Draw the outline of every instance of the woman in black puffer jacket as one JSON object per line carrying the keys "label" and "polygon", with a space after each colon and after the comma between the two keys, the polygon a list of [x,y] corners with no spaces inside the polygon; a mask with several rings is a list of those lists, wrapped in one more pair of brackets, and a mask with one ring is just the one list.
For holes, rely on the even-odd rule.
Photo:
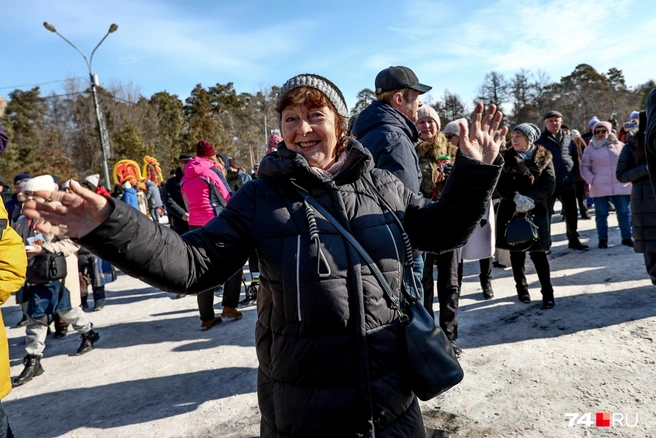
{"label": "woman in black puffer jacket", "polygon": [[[66,216],[52,211],[51,204],[28,204],[26,215],[58,218],[80,242],[127,273],[165,290],[202,292],[222,283],[241,268],[254,249],[258,254],[261,284],[257,304],[256,349],[259,361],[258,389],[262,437],[423,437],[425,433],[418,404],[404,375],[405,347],[398,315],[388,303],[374,276],[355,250],[323,216],[307,204],[297,190],[307,191],[349,229],[380,267],[393,291],[399,295],[406,249],[394,216],[382,208],[374,192],[378,191],[403,222],[412,244],[422,250],[441,251],[463,245],[476,227],[485,210],[500,171],[499,145],[493,138],[498,121],[489,110],[481,125],[482,105],[477,108],[478,123],[472,133],[485,147],[464,141],[459,156],[440,201],[436,204],[412,194],[392,173],[373,168],[373,158],[364,147],[344,135],[348,113],[342,93],[327,79],[310,74],[294,77],[282,87],[277,108],[285,142],[263,160],[257,181],[247,183],[233,196],[224,211],[204,227],[180,237],[119,203],[107,202],[73,185],[76,195],[45,194],[65,204]],[[313,217],[316,221],[318,236],[309,237]],[[77,227],[81,218],[88,226]]]}
{"label": "woman in black puffer jacket", "polygon": [[656,286],[656,201],[653,186],[649,178],[644,144],[647,121],[646,112],[642,111],[639,116],[639,125],[638,129],[628,134],[627,141],[619,157],[616,172],[617,180],[623,183],[632,183],[631,200],[631,210],[632,216],[631,220],[634,243],[633,248],[636,253],[643,253],[647,271],[654,286]]}

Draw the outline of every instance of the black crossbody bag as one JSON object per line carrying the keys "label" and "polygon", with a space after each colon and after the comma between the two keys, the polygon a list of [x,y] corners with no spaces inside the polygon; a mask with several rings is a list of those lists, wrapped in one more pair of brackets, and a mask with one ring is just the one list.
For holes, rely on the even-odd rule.
{"label": "black crossbody bag", "polygon": [[36,285],[45,284],[52,281],[64,279],[67,275],[67,267],[65,258],[62,253],[51,253],[47,252],[30,258],[27,269],[27,282]]}
{"label": "black crossbody bag", "polygon": [[[387,298],[400,316],[402,327],[404,328],[411,388],[418,398],[424,401],[431,399],[444,392],[461,382],[464,376],[464,372],[455,355],[452,347],[444,332],[435,322],[418,298],[416,287],[413,282],[414,291],[410,292],[401,287],[405,303],[400,303],[378,267],[354,236],[339,223],[320,203],[305,191],[298,189],[296,190],[341,233],[358,252],[373,273]],[[370,184],[378,198],[392,215],[396,216],[389,205],[377,191],[374,186]],[[396,218],[397,225],[401,226],[400,220]]]}

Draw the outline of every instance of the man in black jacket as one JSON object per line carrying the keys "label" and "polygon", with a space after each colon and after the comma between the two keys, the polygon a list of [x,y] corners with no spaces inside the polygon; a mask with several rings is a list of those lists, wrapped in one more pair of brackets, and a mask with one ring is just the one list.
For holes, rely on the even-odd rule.
{"label": "man in black jacket", "polygon": [[[422,176],[415,147],[419,139],[419,133],[415,124],[418,119],[418,110],[423,105],[420,96],[433,88],[420,83],[416,75],[410,68],[402,66],[392,66],[381,71],[375,79],[375,91],[377,100],[373,102],[359,114],[352,128],[352,134],[366,148],[370,151],[374,159],[375,167],[390,171],[412,192],[421,195],[420,187]],[[413,272],[405,272],[405,282],[410,283],[414,274],[416,287],[422,303],[424,293],[422,283],[424,261],[421,253],[415,250]],[[445,327],[445,331],[455,343],[457,329]],[[453,325],[457,326],[457,313],[453,313]],[[457,298],[453,305],[457,310]]]}
{"label": "man in black jacket", "polygon": [[556,187],[554,193],[547,201],[550,213],[553,214],[553,208],[556,198],[560,200],[566,223],[566,231],[569,248],[579,250],[587,250],[588,246],[581,243],[577,231],[578,219],[577,202],[575,186],[575,167],[578,161],[576,157],[576,147],[570,135],[566,134],[561,128],[562,124],[562,114],[557,111],[549,111],[544,117],[545,128],[536,144],[541,145],[551,152],[556,175]]}
{"label": "man in black jacket", "polygon": [[194,157],[190,154],[181,154],[179,158],[179,167],[175,169],[175,175],[168,179],[164,186],[163,195],[164,202],[167,211],[170,227],[177,233],[181,235],[189,231],[188,219],[189,215],[181,192],[180,183],[184,173],[184,166]]}

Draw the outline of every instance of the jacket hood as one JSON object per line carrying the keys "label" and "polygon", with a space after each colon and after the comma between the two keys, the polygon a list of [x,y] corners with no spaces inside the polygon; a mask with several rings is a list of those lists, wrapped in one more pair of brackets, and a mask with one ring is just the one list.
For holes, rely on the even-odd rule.
{"label": "jacket hood", "polygon": [[197,177],[213,167],[214,163],[210,160],[199,157],[195,157],[190,161],[186,164],[184,175],[188,178],[192,178]]}
{"label": "jacket hood", "polygon": [[136,189],[131,187],[132,188],[124,189],[123,192],[126,193],[124,192],[135,194],[136,196]]}
{"label": "jacket hood", "polygon": [[341,170],[332,181],[320,176],[317,172],[313,171],[303,156],[288,149],[284,142],[279,143],[277,151],[265,156],[260,166],[258,173],[258,178],[270,179],[278,181],[288,181],[293,179],[302,184],[318,184],[333,183],[337,186],[352,183],[371,171],[374,167],[373,156],[355,139],[351,139],[346,149],[348,156]]}
{"label": "jacket hood", "polygon": [[352,130],[353,134],[356,138],[361,138],[373,129],[381,125],[391,125],[403,130],[413,142],[418,141],[419,133],[414,123],[406,116],[386,103],[379,101],[374,101],[358,115]]}

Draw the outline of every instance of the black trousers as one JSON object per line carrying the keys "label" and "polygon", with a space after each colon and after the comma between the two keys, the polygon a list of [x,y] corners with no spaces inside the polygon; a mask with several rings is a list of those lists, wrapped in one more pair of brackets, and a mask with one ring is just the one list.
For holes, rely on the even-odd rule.
{"label": "black trousers", "polygon": [[[227,281],[223,286],[223,295],[222,306],[235,308],[238,306],[241,289],[242,271],[240,270]],[[215,314],[213,306],[214,302],[214,292],[217,290],[212,290],[197,294],[197,300],[201,321],[208,321],[214,318]]]}
{"label": "black trousers", "polygon": [[[479,265],[480,271],[479,278],[481,286],[485,291],[485,286],[491,282],[492,278],[492,272],[493,258],[486,258],[484,259],[479,259]],[[458,285],[461,289],[463,274],[464,262],[460,261],[458,268]]]}
{"label": "black trousers", "polygon": [[[235,308],[238,306],[241,289],[242,270],[240,270],[223,285],[223,298],[222,303],[223,307],[230,307]],[[212,320],[215,316],[213,305],[214,303],[214,293],[219,289],[215,289],[197,294],[197,302],[201,321],[207,321]],[[202,227],[196,226],[190,226],[191,231]]]}
{"label": "black trousers", "polygon": [[556,199],[559,199],[562,205],[562,211],[565,217],[566,227],[566,232],[569,243],[573,243],[578,242],[578,238],[577,225],[578,221],[577,200],[575,184],[561,184],[556,186],[554,193],[547,201],[549,211],[553,216],[553,209]]}
{"label": "black trousers", "polygon": [[581,181],[576,181],[575,186],[577,201],[579,210],[581,217],[587,217],[589,216],[586,198],[585,197],[585,190],[584,188],[586,184],[584,180],[579,180]]}
{"label": "black trousers", "polygon": [[437,287],[439,306],[439,322],[440,326],[447,336],[449,340],[454,341],[459,337],[457,332],[458,324],[458,312],[460,289],[458,282],[458,262],[457,251],[453,250],[438,255],[427,253],[424,268],[422,280],[422,284],[424,288],[424,305],[430,314],[434,317],[433,307],[434,295],[433,266],[436,266],[438,274],[437,281]]}
{"label": "black trousers", "polygon": [[[541,287],[541,292],[544,297],[553,298],[553,289],[550,277],[550,268],[546,252],[541,251],[530,252],[530,257],[535,267]],[[528,293],[528,286],[525,274],[525,264],[526,252],[510,251],[510,256],[512,269],[518,295],[523,295]]]}

